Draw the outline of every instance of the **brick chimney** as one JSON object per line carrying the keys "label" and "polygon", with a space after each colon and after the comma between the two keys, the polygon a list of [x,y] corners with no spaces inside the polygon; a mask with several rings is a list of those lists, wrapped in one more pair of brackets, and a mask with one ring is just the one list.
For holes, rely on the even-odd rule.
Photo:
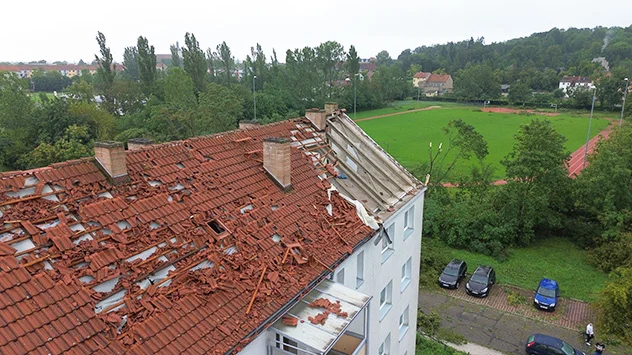
{"label": "brick chimney", "polygon": [[266,172],[272,177],[274,182],[285,191],[291,190],[291,149],[290,140],[286,138],[267,138],[263,140],[263,165]]}
{"label": "brick chimney", "polygon": [[314,108],[312,109],[308,109],[305,114],[306,118],[311,121],[312,124],[320,131],[324,130],[326,126],[326,115],[325,111],[317,109],[318,108]]}
{"label": "brick chimney", "polygon": [[239,129],[247,129],[256,128],[260,126],[260,125],[259,121],[246,120],[242,120],[240,121],[239,122]]}
{"label": "brick chimney", "polygon": [[128,146],[128,150],[133,151],[138,150],[151,145],[154,143],[153,141],[148,139],[142,138],[131,138],[133,139],[129,139],[127,144]]}
{"label": "brick chimney", "polygon": [[333,102],[328,102],[330,103],[325,103],[325,112],[327,116],[331,115],[332,114],[339,109],[338,104]]}
{"label": "brick chimney", "polygon": [[95,158],[98,163],[97,165],[108,177],[111,183],[116,184],[124,183],[129,181],[126,165],[126,154],[123,142],[107,141],[103,141],[101,142],[95,142],[94,147]]}

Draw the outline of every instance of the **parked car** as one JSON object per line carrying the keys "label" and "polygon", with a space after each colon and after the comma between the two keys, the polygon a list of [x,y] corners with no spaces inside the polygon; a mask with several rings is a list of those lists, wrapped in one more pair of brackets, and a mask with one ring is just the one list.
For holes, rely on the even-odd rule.
{"label": "parked car", "polygon": [[562,340],[551,336],[540,334],[534,334],[528,337],[526,345],[526,352],[530,355],[585,355],[585,353],[574,348]]}
{"label": "parked car", "polygon": [[466,277],[467,269],[467,263],[464,261],[456,259],[449,262],[439,277],[438,282],[439,286],[451,289],[452,288],[458,289],[460,285],[461,280]]}
{"label": "parked car", "polygon": [[477,267],[477,268],[470,278],[466,286],[466,292],[471,295],[481,297],[485,297],[490,293],[490,288],[494,285],[496,281],[496,277],[494,269],[490,266],[481,265]]}
{"label": "parked car", "polygon": [[556,281],[549,279],[543,278],[540,282],[538,287],[535,292],[534,297],[534,303],[536,307],[541,309],[546,310],[554,311],[556,306],[558,302],[558,298],[560,294],[560,290],[559,285]]}

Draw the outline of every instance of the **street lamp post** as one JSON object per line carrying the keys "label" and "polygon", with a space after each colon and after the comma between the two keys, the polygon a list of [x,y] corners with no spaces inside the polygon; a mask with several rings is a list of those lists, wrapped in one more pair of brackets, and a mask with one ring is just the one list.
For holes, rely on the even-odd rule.
{"label": "street lamp post", "polygon": [[357,78],[359,74],[355,72],[354,77],[354,121],[356,118],[356,114],[357,96]]}
{"label": "street lamp post", "polygon": [[591,126],[596,95],[596,88],[595,86],[592,101],[591,111],[590,114],[589,123],[586,142],[585,145],[585,152],[583,162],[583,168],[585,168],[587,159],[588,147],[590,138]]}
{"label": "street lamp post", "polygon": [[256,119],[257,114],[256,107],[256,88],[255,81],[257,77],[256,75],[254,76],[253,77],[253,95],[254,113],[254,120],[256,121],[257,117]]}
{"label": "street lamp post", "polygon": [[625,103],[627,95],[628,90],[629,80],[628,78],[624,78],[625,82],[626,82],[624,94],[622,105],[621,114],[619,124],[619,126],[621,126],[623,118],[624,113]]}

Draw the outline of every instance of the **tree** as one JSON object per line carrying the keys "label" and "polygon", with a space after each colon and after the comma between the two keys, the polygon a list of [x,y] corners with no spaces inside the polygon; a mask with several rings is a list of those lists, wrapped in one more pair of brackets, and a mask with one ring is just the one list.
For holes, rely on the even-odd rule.
{"label": "tree", "polygon": [[357,54],[357,52],[354,45],[350,45],[349,51],[347,55],[346,66],[347,72],[351,78],[355,75],[359,73],[360,67],[360,59]]}
{"label": "tree", "polygon": [[500,84],[489,65],[472,65],[460,70],[455,74],[454,85],[454,94],[459,98],[465,100],[486,100],[496,98],[500,96]]}
{"label": "tree", "polygon": [[185,41],[186,47],[182,49],[184,65],[184,69],[191,78],[193,82],[196,93],[203,92],[206,88],[208,81],[207,69],[208,68],[204,52],[200,49],[199,44],[194,35],[187,32],[185,36]]}
{"label": "tree", "polygon": [[632,267],[620,267],[610,274],[608,280],[601,292],[600,299],[598,303],[600,312],[599,317],[599,324],[604,333],[615,335],[624,341],[628,346],[632,346],[632,327],[628,326],[632,323]]}
{"label": "tree", "polygon": [[35,123],[32,113],[35,108],[33,102],[27,93],[28,87],[28,82],[12,73],[2,73],[0,76],[0,164],[8,167],[17,168],[17,157],[31,149],[36,138],[36,132],[32,129]]}
{"label": "tree", "polygon": [[588,157],[588,165],[577,178],[577,201],[578,207],[587,212],[601,223],[603,231],[601,237],[596,240],[597,245],[618,239],[620,234],[626,232],[632,232],[632,190],[630,182],[632,178],[632,125],[624,124],[620,129],[616,129],[607,140],[602,140],[598,142],[594,153]]}
{"label": "tree", "polygon": [[[449,122],[447,126],[441,129],[448,138],[445,152],[440,152],[440,158],[436,163],[437,177],[432,181],[436,183],[442,183],[446,177],[448,177],[456,163],[462,159],[467,160],[474,156],[482,167],[483,161],[488,154],[488,144],[482,135],[476,131],[472,125],[465,123],[462,119],[457,119]],[[434,179],[433,172],[434,159],[431,159],[431,164],[428,172]],[[446,158],[453,159],[448,164]]]}
{"label": "tree", "polygon": [[511,85],[508,96],[509,101],[515,104],[521,104],[523,105],[532,98],[532,91],[530,87],[523,81],[520,80]]}
{"label": "tree", "polygon": [[344,47],[336,41],[328,41],[323,43],[322,43],[315,49],[316,59],[320,70],[322,74],[322,84],[324,84],[324,91],[326,94],[328,99],[330,99],[333,91],[334,81],[338,79],[339,64],[343,62],[345,57]]}
{"label": "tree", "polygon": [[98,66],[96,77],[98,81],[97,91],[102,95],[105,107],[112,113],[117,114],[113,100],[112,93],[111,93],[114,82],[115,72],[115,64],[113,64],[113,60],[111,52],[109,48],[106,44],[106,39],[103,33],[99,32],[96,38],[100,48],[101,57],[95,55],[95,60]]}
{"label": "tree", "polygon": [[213,52],[211,48],[207,48],[206,54],[206,58],[208,66],[208,71],[210,75],[211,82],[215,82],[215,65],[217,62],[216,54],[214,53]]}
{"label": "tree", "polygon": [[220,85],[214,83],[210,83],[206,92],[200,94],[199,101],[199,107],[196,115],[195,126],[196,135],[208,134],[212,133],[223,132],[237,127],[237,122],[241,117],[243,110],[242,103],[233,95],[229,89]]}
{"label": "tree", "polygon": [[235,63],[231,53],[230,49],[226,43],[227,42],[223,42],[217,46],[217,52],[221,67],[224,74],[224,83],[226,86],[230,86],[230,84],[234,70]]}
{"label": "tree", "polygon": [[138,64],[139,76],[145,95],[149,95],[152,91],[156,78],[156,59],[154,46],[149,46],[147,39],[141,36],[137,40],[138,56]]}
{"label": "tree", "polygon": [[178,48],[176,45],[172,45],[170,46],[172,65],[174,67],[178,67],[178,68],[182,67],[181,60]]}
{"label": "tree", "polygon": [[389,66],[391,65],[393,60],[392,59],[390,55],[386,50],[382,50],[377,54],[376,59],[376,64],[378,67],[381,66]]}
{"label": "tree", "polygon": [[136,47],[126,47],[124,51],[124,58],[123,62],[124,72],[129,78],[135,81],[139,81],[138,51]]}
{"label": "tree", "polygon": [[536,119],[527,125],[522,125],[519,132],[515,137],[515,143],[513,149],[502,162],[506,169],[506,176],[508,183],[503,190],[499,201],[504,221],[511,221],[517,242],[522,245],[529,243],[535,235],[536,229],[553,231],[561,227],[562,214],[570,208],[570,198],[571,193],[570,182],[566,168],[566,162],[569,156],[564,147],[565,138],[555,131],[550,122]]}
{"label": "tree", "polygon": [[91,155],[91,150],[88,146],[89,141],[88,128],[83,126],[72,125],[66,129],[64,137],[53,144],[46,143],[42,143],[33,150],[21,158],[21,165],[30,168],[42,167],[53,163],[85,157]]}

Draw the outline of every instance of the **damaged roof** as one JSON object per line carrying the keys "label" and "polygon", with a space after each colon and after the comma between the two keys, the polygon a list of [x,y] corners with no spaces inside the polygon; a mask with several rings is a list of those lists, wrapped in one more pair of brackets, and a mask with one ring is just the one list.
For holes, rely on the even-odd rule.
{"label": "damaged roof", "polygon": [[[309,290],[374,232],[357,216],[356,207],[336,192],[329,191],[336,164],[317,159],[302,142],[317,142],[315,149],[332,149],[315,132],[307,119],[295,119],[265,126],[158,145],[135,151],[128,151],[126,157],[129,182],[113,186],[91,158],[60,163],[34,170],[0,174],[0,353],[115,353],[222,354],[239,350],[282,314],[281,310]],[[262,164],[262,140],[273,137],[292,138],[291,161],[292,189],[284,192],[264,171]]]}

